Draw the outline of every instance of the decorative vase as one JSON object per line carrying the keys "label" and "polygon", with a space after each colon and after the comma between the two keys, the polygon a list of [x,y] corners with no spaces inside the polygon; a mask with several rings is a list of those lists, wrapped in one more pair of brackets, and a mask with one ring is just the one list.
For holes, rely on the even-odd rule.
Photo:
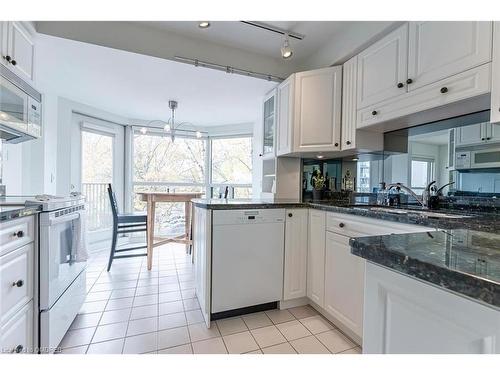
{"label": "decorative vase", "polygon": [[323,190],[321,190],[313,189],[312,194],[313,192],[313,201],[321,201],[323,198]]}

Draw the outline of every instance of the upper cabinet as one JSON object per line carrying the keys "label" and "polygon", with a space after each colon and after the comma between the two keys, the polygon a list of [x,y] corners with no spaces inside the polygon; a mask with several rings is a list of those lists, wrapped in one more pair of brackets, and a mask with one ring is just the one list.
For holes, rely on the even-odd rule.
{"label": "upper cabinet", "polygon": [[278,87],[279,114],[278,119],[278,144],[277,155],[296,154],[306,152],[324,152],[340,150],[341,104],[342,76],[342,66],[333,67],[297,73],[292,75]]}
{"label": "upper cabinet", "polygon": [[470,146],[479,144],[490,143],[496,143],[500,142],[500,125],[487,122],[488,123],[482,123],[465,126],[456,129],[456,137],[455,144],[457,147]]}
{"label": "upper cabinet", "polygon": [[493,37],[493,46],[492,69],[492,77],[497,77],[492,81],[491,96],[491,108],[490,121],[493,123],[500,123],[500,79],[497,78],[500,77],[500,22],[496,21],[493,25],[494,30]]}
{"label": "upper cabinet", "polygon": [[273,90],[265,97],[263,105],[263,145],[262,156],[274,156],[275,150],[275,138],[276,116],[276,90]]}
{"label": "upper cabinet", "polygon": [[[491,68],[488,64],[492,59],[492,22],[450,22],[430,21],[428,22],[409,22],[394,31],[358,55],[358,103],[357,128],[363,128],[463,100],[488,94],[491,90]],[[478,101],[477,108],[471,108],[469,111],[486,109],[487,104]],[[410,123],[401,122],[401,127],[410,126]],[[451,112],[447,116],[459,115]]]}
{"label": "upper cabinet", "polygon": [[35,49],[33,32],[21,22],[3,21],[5,22],[0,22],[0,42],[1,62],[19,76],[28,81],[33,81],[34,61],[34,49]]}
{"label": "upper cabinet", "polygon": [[362,108],[400,95],[405,92],[404,88],[407,78],[407,62],[408,54],[407,50],[408,42],[408,24],[405,24],[382,39],[369,47],[358,55],[358,108]]}
{"label": "upper cabinet", "polygon": [[485,63],[491,61],[492,37],[492,23],[471,21],[447,22],[425,21],[427,22],[409,22],[408,90],[410,91]]}

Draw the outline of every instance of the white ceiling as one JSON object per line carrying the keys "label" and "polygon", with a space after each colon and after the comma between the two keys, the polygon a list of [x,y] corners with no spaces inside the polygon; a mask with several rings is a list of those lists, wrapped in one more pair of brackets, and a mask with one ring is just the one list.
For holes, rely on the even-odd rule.
{"label": "white ceiling", "polygon": [[[144,26],[175,33],[195,38],[257,53],[274,58],[281,59],[280,48],[283,42],[283,36],[272,32],[245,24],[238,21],[213,21],[208,29],[199,29],[197,21],[166,21],[154,22],[134,22]],[[334,34],[338,33],[356,24],[361,24],[367,22],[347,21],[267,21],[263,23],[306,36],[302,41],[290,37],[290,43],[294,50],[293,59],[298,60],[305,59],[317,51],[331,40]]]}
{"label": "white ceiling", "polygon": [[434,145],[447,145],[449,141],[449,134],[447,129],[439,131],[417,135],[410,136],[408,140],[413,141],[420,143]]}
{"label": "white ceiling", "polygon": [[173,99],[180,103],[176,116],[177,121],[190,121],[196,126],[207,126],[249,123],[259,120],[262,96],[277,84],[271,82],[192,66],[167,60],[105,47],[40,34],[37,41],[36,68],[37,86],[44,92],[49,92],[132,119],[152,120],[156,119],[169,120],[168,100]]}

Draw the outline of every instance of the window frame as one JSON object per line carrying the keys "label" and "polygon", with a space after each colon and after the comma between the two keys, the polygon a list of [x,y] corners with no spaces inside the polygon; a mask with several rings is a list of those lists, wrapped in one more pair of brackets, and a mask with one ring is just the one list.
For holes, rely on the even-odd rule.
{"label": "window frame", "polygon": [[421,190],[425,189],[426,186],[421,187],[419,186],[414,186],[412,177],[413,173],[413,161],[422,162],[424,162],[428,164],[427,173],[427,184],[432,181],[433,181],[435,172],[434,170],[435,168],[435,159],[431,157],[419,156],[412,156],[410,160],[409,177],[410,184],[409,184],[411,189],[415,191],[416,190]]}

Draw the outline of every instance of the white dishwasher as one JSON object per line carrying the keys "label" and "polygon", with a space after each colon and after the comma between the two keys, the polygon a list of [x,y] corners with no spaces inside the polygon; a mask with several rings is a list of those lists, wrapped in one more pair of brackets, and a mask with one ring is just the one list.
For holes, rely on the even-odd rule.
{"label": "white dishwasher", "polygon": [[282,294],[283,280],[284,238],[285,209],[263,209],[261,210],[214,210],[212,220],[213,227],[212,248],[212,314],[272,303],[281,300]]}

